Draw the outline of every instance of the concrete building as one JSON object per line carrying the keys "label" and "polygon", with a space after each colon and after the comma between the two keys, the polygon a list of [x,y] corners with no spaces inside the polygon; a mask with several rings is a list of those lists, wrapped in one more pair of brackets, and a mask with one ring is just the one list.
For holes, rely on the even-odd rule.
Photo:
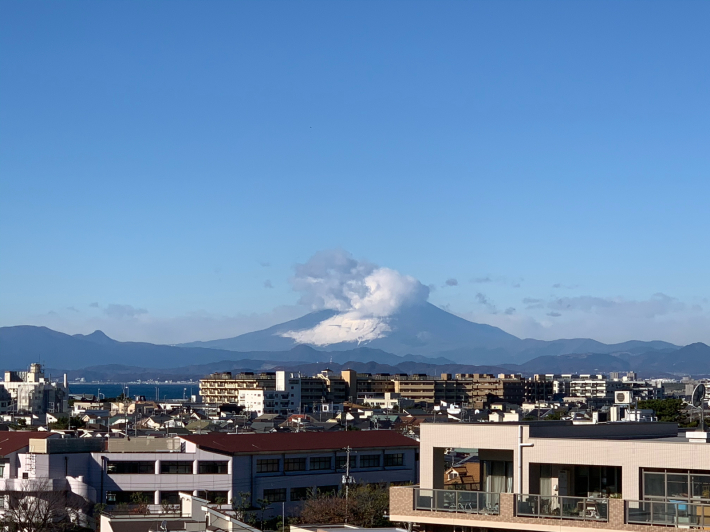
{"label": "concrete building", "polygon": [[217,503],[227,503],[247,493],[253,507],[259,499],[277,504],[279,513],[283,502],[287,511],[295,510],[312,492],[339,491],[348,453],[350,447],[350,473],[357,483],[405,484],[417,482],[418,442],[392,431],[330,432],[329,433],[211,434],[163,438],[80,438],[64,439],[48,433],[11,433],[24,435],[22,441],[14,441],[10,449],[0,436],[4,480],[0,490],[10,494],[24,480],[48,479],[57,486],[68,486],[71,491],[93,502],[104,502],[110,505],[129,503],[138,495],[154,505],[179,503],[181,491]]}
{"label": "concrete building", "polygon": [[[40,415],[48,413],[55,413],[68,412],[68,390],[63,383],[52,382],[44,374],[41,364],[33,363],[28,371],[4,371],[4,379],[0,384],[11,398],[5,409],[13,412]],[[8,401],[0,397],[3,403]]]}
{"label": "concrete building", "polygon": [[[580,529],[645,531],[658,530],[656,525],[689,528],[710,528],[710,444],[706,433],[679,434],[675,423],[618,423],[577,425],[567,422],[534,422],[527,424],[468,424],[422,425],[421,430],[421,486],[391,488],[390,519],[397,522],[417,523],[423,531],[450,532],[462,530],[571,531]],[[444,452],[461,449],[476,453],[480,463],[481,491],[446,491]]]}

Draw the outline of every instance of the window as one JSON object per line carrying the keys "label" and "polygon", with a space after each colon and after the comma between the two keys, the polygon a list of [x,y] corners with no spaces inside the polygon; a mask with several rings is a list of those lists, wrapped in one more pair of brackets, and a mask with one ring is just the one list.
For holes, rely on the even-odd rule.
{"label": "window", "polygon": [[198,461],[198,474],[228,474],[228,461]]}
{"label": "window", "polygon": [[[347,456],[336,456],[336,469],[341,470],[345,470],[346,464]],[[350,456],[349,464],[351,469],[356,467],[356,456]]]}
{"label": "window", "polygon": [[174,505],[180,503],[179,491],[160,491],[160,498],[161,504],[169,504]]}
{"label": "window", "polygon": [[0,478],[2,478],[4,474],[4,464],[0,464]]}
{"label": "window", "polygon": [[663,499],[667,500],[690,499],[700,499],[703,504],[710,500],[710,476],[705,472],[694,472],[687,470],[669,470],[657,469],[655,470],[644,470],[643,475],[643,499]]}
{"label": "window", "polygon": [[290,501],[300,501],[307,500],[312,493],[312,487],[300,487],[298,488],[291,488],[290,493]]}
{"label": "window", "polygon": [[202,490],[198,490],[198,497],[206,499],[211,503],[216,504],[229,504],[228,491],[218,491]]}
{"label": "window", "polygon": [[106,500],[107,504],[135,504],[137,500],[153,502],[154,492],[150,491],[115,491],[113,492],[109,491],[106,495]]}
{"label": "window", "polygon": [[385,461],[384,466],[388,467],[404,466],[404,453],[396,453],[394,454],[385,454]]}
{"label": "window", "polygon": [[317,491],[319,494],[328,495],[335,495],[338,493],[339,487],[338,485],[331,485],[327,486],[321,486],[317,487]]}
{"label": "window", "polygon": [[279,472],[280,464],[280,459],[257,459],[256,472],[258,473]]}
{"label": "window", "polygon": [[275,489],[264,489],[263,494],[263,499],[269,502],[269,503],[284,502],[286,501],[286,488],[277,488]]}
{"label": "window", "polygon": [[708,500],[710,500],[710,476],[706,475],[691,475],[692,483],[692,491],[691,496],[694,498],[698,498]]}
{"label": "window", "polygon": [[380,463],[381,455],[379,454],[372,455],[364,455],[360,456],[360,468],[371,468],[380,467]]}
{"label": "window", "polygon": [[107,472],[110,474],[155,474],[155,461],[109,461],[107,465]]}
{"label": "window", "polygon": [[332,457],[310,457],[310,470],[327,470],[332,469]]}
{"label": "window", "polygon": [[286,458],[284,462],[284,471],[302,471],[306,470],[306,458],[304,457],[302,458]]}
{"label": "window", "polygon": [[190,461],[161,461],[160,466],[160,474],[193,474],[193,463]]}

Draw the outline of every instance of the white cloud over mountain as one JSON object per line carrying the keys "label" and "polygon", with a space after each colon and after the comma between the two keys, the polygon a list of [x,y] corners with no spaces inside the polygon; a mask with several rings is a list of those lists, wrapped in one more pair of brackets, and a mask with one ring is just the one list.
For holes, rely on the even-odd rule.
{"label": "white cloud over mountain", "polygon": [[302,293],[300,302],[316,310],[329,309],[338,311],[337,315],[323,321],[311,329],[282,333],[284,337],[292,338],[298,342],[322,346],[342,342],[364,342],[383,337],[390,331],[389,318],[404,306],[426,302],[430,289],[413,277],[402,274],[394,270],[355,259],[344,250],[331,250],[317,253],[304,264],[297,265],[295,274],[291,281],[294,289]]}

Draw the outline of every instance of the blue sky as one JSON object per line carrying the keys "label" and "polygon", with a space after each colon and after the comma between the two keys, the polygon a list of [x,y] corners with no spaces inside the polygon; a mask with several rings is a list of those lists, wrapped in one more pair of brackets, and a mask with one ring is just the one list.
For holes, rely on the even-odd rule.
{"label": "blue sky", "polygon": [[5,1],[0,8],[0,325],[37,324],[72,333],[102,329],[118,339],[174,342],[232,336],[306,313],[290,281],[295,266],[322,250],[338,249],[432,285],[429,301],[469,319],[497,325],[514,334],[539,338],[589,336],[605,341],[660,339],[681,343],[710,342],[710,148],[710,4],[703,2],[104,2],[33,3]]}

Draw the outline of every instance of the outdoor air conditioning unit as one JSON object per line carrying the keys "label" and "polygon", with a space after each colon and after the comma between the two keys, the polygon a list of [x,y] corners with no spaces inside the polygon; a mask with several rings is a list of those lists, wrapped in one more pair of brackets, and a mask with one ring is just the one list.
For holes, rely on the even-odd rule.
{"label": "outdoor air conditioning unit", "polygon": [[632,404],[632,391],[616,391],[615,394],[615,404]]}

